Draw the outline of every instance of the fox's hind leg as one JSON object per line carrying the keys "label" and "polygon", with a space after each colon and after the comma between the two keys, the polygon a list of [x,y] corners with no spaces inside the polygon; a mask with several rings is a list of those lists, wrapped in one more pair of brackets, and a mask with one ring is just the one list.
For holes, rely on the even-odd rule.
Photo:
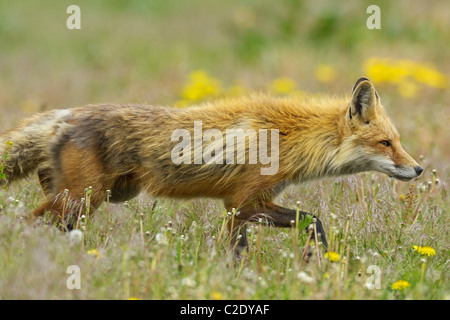
{"label": "fox's hind leg", "polygon": [[111,184],[110,179],[106,179],[106,174],[103,164],[94,151],[79,147],[74,144],[69,142],[61,148],[55,168],[54,179],[51,179],[48,171],[41,171],[40,178],[41,185],[43,186],[44,192],[49,192],[49,200],[33,211],[34,217],[41,217],[48,213],[51,222],[61,223],[70,229],[76,222],[80,208],[81,198],[85,198],[86,194],[86,188],[92,187],[92,192],[89,196],[90,208],[90,212],[92,212],[101,205],[106,196],[106,190],[111,188]]}
{"label": "fox's hind leg", "polygon": [[53,193],[53,186],[54,186],[52,170],[51,168],[43,168],[38,170],[38,175],[39,181],[44,193],[47,197],[51,196]]}
{"label": "fox's hind leg", "polygon": [[[237,215],[235,214],[228,218],[227,227],[230,235],[229,246],[233,251],[236,257],[240,258],[242,253],[248,250],[247,234],[246,221],[239,219]],[[233,207],[229,201],[223,201],[228,213],[229,212],[233,212]]]}
{"label": "fox's hind leg", "polygon": [[248,249],[247,234],[246,222],[235,217],[231,217],[227,224],[230,235],[229,247],[234,251],[235,255],[239,258],[244,251],[245,253]]}
{"label": "fox's hind leg", "polygon": [[141,189],[139,176],[135,173],[131,173],[119,176],[115,180],[112,186],[111,191],[111,196],[110,201],[114,203],[127,201],[135,197],[140,193]]}

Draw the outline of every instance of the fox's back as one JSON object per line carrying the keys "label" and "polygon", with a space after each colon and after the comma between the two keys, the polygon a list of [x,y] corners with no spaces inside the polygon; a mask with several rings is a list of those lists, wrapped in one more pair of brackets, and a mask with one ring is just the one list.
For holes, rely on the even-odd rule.
{"label": "fox's back", "polygon": [[[139,177],[143,184],[154,193],[175,196],[213,196],[222,197],[227,193],[231,194],[250,181],[259,186],[278,184],[295,174],[295,164],[303,161],[311,166],[311,158],[317,157],[308,147],[311,139],[318,138],[325,132],[335,133],[334,123],[330,120],[343,104],[341,100],[302,100],[286,98],[275,98],[263,95],[256,95],[251,97],[221,100],[187,108],[174,108],[145,105],[122,105],[106,104],[92,105],[55,112],[66,114],[59,121],[65,124],[58,127],[48,149],[57,168],[62,148],[70,142],[81,148],[94,152],[109,174],[118,177],[132,174]],[[266,145],[258,145],[256,157],[260,157],[260,147],[264,148],[267,155],[273,155],[272,148],[271,131],[276,131],[277,145],[276,171],[267,176],[261,174],[261,168],[269,166],[258,161],[250,163],[251,145],[261,142],[261,133],[265,133]],[[239,159],[237,145],[230,146],[227,135],[232,129],[244,134],[244,159]],[[180,154],[190,151],[189,155],[185,154],[182,163],[174,161],[175,149],[182,139],[175,134],[180,131],[188,134],[189,141],[184,141],[190,150],[184,148]],[[205,136],[211,130],[218,134],[220,139]],[[213,158],[208,163],[204,156],[205,151]],[[229,158],[230,149],[234,156]],[[217,155],[217,149],[223,153]],[[324,112],[326,108],[333,110]]]}
{"label": "fox's back", "polygon": [[241,118],[217,110],[199,107],[184,109],[162,107],[146,105],[92,105],[71,109],[71,117],[61,120],[68,124],[63,129],[55,132],[56,138],[49,150],[51,158],[58,160],[62,149],[70,142],[83,149],[93,150],[99,159],[103,163],[108,174],[119,177],[132,174],[138,176],[146,189],[151,189],[154,194],[185,197],[204,195],[214,197],[220,197],[227,193],[234,192],[232,177],[252,168],[236,164],[202,164],[194,163],[194,149],[192,153],[192,162],[179,164],[174,163],[171,152],[178,142],[171,139],[172,133],[178,129],[189,131],[194,140],[194,121],[202,121],[203,130],[216,129],[225,132],[226,128],[232,128]]}

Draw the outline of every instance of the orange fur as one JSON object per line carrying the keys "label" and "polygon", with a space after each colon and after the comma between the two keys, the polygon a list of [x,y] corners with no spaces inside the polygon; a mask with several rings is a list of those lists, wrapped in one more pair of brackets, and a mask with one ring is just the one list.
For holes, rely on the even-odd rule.
{"label": "orange fur", "polygon": [[[93,208],[99,207],[108,189],[112,190],[112,200],[120,202],[130,199],[143,190],[155,196],[182,198],[209,197],[222,199],[227,209],[237,208],[240,213],[229,227],[231,232],[244,222],[263,216],[276,226],[289,227],[295,218],[296,212],[273,204],[273,198],[289,184],[326,177],[376,170],[406,181],[417,176],[420,167],[401,147],[398,133],[386,115],[373,85],[364,77],[354,85],[352,96],[345,98],[315,98],[311,99],[277,98],[261,94],[248,97],[220,100],[184,109],[134,105],[93,105],[67,110],[55,110],[33,117],[17,129],[9,131],[0,136],[0,143],[10,140],[14,142],[4,166],[5,184],[36,171],[49,201],[34,211],[36,216],[42,215],[46,210],[61,214],[61,195],[65,188],[69,190],[69,197],[76,203],[84,194],[84,189],[93,186]],[[201,121],[203,134],[208,129],[216,129],[225,136],[228,129],[254,130],[259,139],[260,129],[279,130],[279,167],[274,175],[262,175],[260,170],[265,166],[260,163],[247,164],[175,164],[171,158],[171,152],[177,143],[170,139],[175,129],[185,129],[194,137],[194,121]],[[223,142],[213,140],[202,146],[224,147]],[[250,153],[248,140],[245,146],[245,154],[248,160]],[[319,220],[318,226],[325,244],[324,232]],[[389,141],[389,146],[382,145],[381,141]],[[194,150],[191,159],[198,150]]]}

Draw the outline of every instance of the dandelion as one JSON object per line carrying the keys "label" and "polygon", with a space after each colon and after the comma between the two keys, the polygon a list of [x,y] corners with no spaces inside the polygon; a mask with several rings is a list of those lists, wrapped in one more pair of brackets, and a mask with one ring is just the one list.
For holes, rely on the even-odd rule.
{"label": "dandelion", "polygon": [[226,94],[227,96],[234,97],[241,96],[245,94],[248,90],[243,85],[239,84],[236,84],[227,89]]}
{"label": "dandelion", "polygon": [[70,243],[74,244],[78,243],[82,243],[81,242],[83,238],[83,232],[80,230],[76,229],[69,232],[69,237]]}
{"label": "dandelion", "polygon": [[412,98],[416,96],[418,91],[418,86],[413,82],[409,80],[407,80],[400,82],[398,85],[398,91],[400,95],[406,98]]}
{"label": "dandelion", "polygon": [[208,96],[217,96],[222,92],[221,83],[217,79],[211,76],[207,72],[200,70],[192,72],[189,76],[189,81],[187,85],[183,89],[182,94],[182,98],[189,101],[197,101],[202,99]]}
{"label": "dandelion", "polygon": [[331,262],[335,262],[339,261],[340,257],[338,253],[334,252],[328,252],[326,253],[325,253],[324,257],[326,258],[324,259],[328,259]]}
{"label": "dandelion", "polygon": [[321,64],[316,68],[315,75],[317,80],[322,83],[328,83],[333,81],[336,77],[336,72],[333,66],[325,64]]}
{"label": "dandelion", "polygon": [[413,97],[417,94],[419,84],[425,85],[429,87],[440,89],[444,89],[448,87],[448,78],[432,66],[405,59],[398,60],[385,58],[372,57],[366,60],[364,64],[365,72],[372,81],[380,83],[392,83],[398,85],[398,90],[401,95],[408,98]]}
{"label": "dandelion", "polygon": [[413,75],[416,80],[431,87],[443,89],[447,87],[447,80],[445,76],[441,73],[433,68],[428,66],[418,65],[414,68],[414,70]]}
{"label": "dandelion", "polygon": [[431,247],[427,246],[422,247],[418,246],[413,246],[413,249],[419,253],[419,254],[428,256],[435,256],[436,254],[435,249]]}
{"label": "dandelion", "polygon": [[276,94],[286,94],[290,93],[294,91],[296,87],[296,82],[293,80],[287,77],[282,77],[274,80],[270,83],[269,88],[270,91]]}
{"label": "dandelion", "polygon": [[98,249],[92,249],[88,251],[87,252],[88,255],[92,255],[96,257],[97,258],[99,258],[100,254]]}
{"label": "dandelion", "polygon": [[410,287],[410,283],[407,281],[401,280],[399,280],[392,284],[391,288],[394,290],[403,290]]}
{"label": "dandelion", "polygon": [[291,92],[290,95],[291,96],[298,99],[302,99],[306,97],[308,94],[307,92],[300,90],[295,90]]}
{"label": "dandelion", "polygon": [[25,99],[27,100],[23,100],[20,104],[20,107],[23,111],[28,112],[36,112],[36,110],[39,110],[40,105],[37,101],[30,99]]}
{"label": "dandelion", "polygon": [[297,277],[301,282],[311,284],[312,282],[313,284],[315,280],[314,278],[310,276],[306,273],[302,271],[297,274]]}
{"label": "dandelion", "polygon": [[211,299],[216,300],[222,300],[223,298],[222,294],[219,292],[212,292],[211,295]]}
{"label": "dandelion", "polygon": [[155,237],[156,242],[159,244],[163,245],[167,244],[167,240],[166,236],[162,233],[157,233]]}
{"label": "dandelion", "polygon": [[193,288],[194,286],[195,288],[196,284],[195,280],[189,277],[188,277],[181,279],[181,284],[184,286]]}
{"label": "dandelion", "polygon": [[420,282],[422,283],[425,276],[425,275],[427,268],[427,260],[425,259],[421,259],[422,265],[421,269],[421,273]]}
{"label": "dandelion", "polygon": [[385,59],[375,58],[370,58],[365,61],[365,66],[364,67],[366,71],[365,72],[372,81],[377,82],[381,82],[388,81],[393,78],[389,77],[394,73],[389,66]]}

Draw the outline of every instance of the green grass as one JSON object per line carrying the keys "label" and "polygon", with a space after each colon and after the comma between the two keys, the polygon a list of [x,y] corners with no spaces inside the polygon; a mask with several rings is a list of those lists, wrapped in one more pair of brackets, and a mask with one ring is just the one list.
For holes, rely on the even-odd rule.
{"label": "green grass", "polygon": [[[39,196],[36,185],[25,186],[15,199],[4,199],[0,222],[2,226],[0,233],[0,296],[4,299],[18,298],[23,299],[127,299],[133,297],[144,299],[290,299],[448,299],[448,233],[449,217],[445,213],[447,191],[440,185],[429,190],[420,188],[426,176],[416,181],[409,193],[399,198],[398,183],[378,174],[369,174],[360,176],[340,179],[330,183],[316,183],[307,187],[291,187],[278,201],[288,206],[295,199],[300,200],[300,208],[309,210],[321,218],[328,233],[330,250],[340,253],[340,262],[330,262],[324,258],[319,268],[315,250],[307,265],[300,257],[306,240],[305,234],[296,237],[295,229],[279,229],[253,224],[249,228],[249,253],[237,262],[227,249],[229,240],[227,232],[223,232],[224,223],[229,217],[219,202],[204,200],[183,202],[159,199],[154,207],[154,199],[142,196],[124,205],[104,206],[88,221],[82,242],[74,242],[69,234],[63,234],[52,226],[33,227],[25,217],[30,205],[25,204]],[[78,265],[81,271],[81,290],[69,290],[65,283],[70,276],[66,271],[70,265]],[[367,271],[370,265],[380,271],[380,289],[369,290],[365,285],[372,273]],[[414,245],[434,247],[437,256],[424,257],[412,249]],[[409,281],[411,287],[402,291],[391,290],[392,284],[399,280]],[[93,249],[98,249],[99,256],[87,253]],[[316,191],[306,195],[308,188]],[[111,217],[109,224],[106,218],[108,213]],[[426,270],[422,275],[424,264],[426,259]]]}
{"label": "green grass", "polygon": [[[375,83],[384,105],[399,129],[405,149],[424,166],[425,171],[419,179],[405,184],[375,173],[319,181],[286,189],[276,203],[294,209],[298,201],[300,209],[315,214],[322,220],[333,250],[340,254],[339,263],[322,259],[319,267],[315,252],[307,265],[300,258],[308,236],[303,232],[298,238],[294,229],[279,229],[253,224],[249,231],[249,254],[237,262],[228,250],[229,238],[224,226],[228,216],[220,202],[207,199],[184,201],[157,199],[142,195],[126,204],[102,206],[94,216],[88,218],[82,241],[78,243],[52,226],[37,225],[29,219],[30,212],[42,202],[44,197],[34,176],[0,192],[0,299],[215,299],[449,299],[449,200],[448,193],[450,148],[449,113],[450,91],[420,85],[414,97],[402,97],[394,84]],[[433,65],[448,78],[450,69],[446,55],[449,41],[448,3],[435,1],[411,5],[408,1],[380,1],[383,29],[370,31],[366,27],[366,8],[370,3],[357,1],[336,6],[333,1],[314,2],[288,1],[275,5],[273,1],[172,1],[76,1],[82,12],[82,31],[70,31],[65,28],[66,8],[74,1],[29,1],[21,3],[0,0],[0,129],[11,129],[22,119],[38,111],[101,102],[145,102],[153,104],[173,105],[182,98],[182,92],[191,71],[204,70],[228,88],[238,84],[247,90],[266,90],[274,79],[287,77],[295,81],[298,90],[308,93],[338,95],[349,94],[354,81],[365,72],[364,61],[371,56],[410,60]],[[81,290],[69,290],[66,285],[70,265],[79,265],[81,272]],[[324,83],[315,78],[315,69],[322,64],[332,65],[336,73],[335,81]],[[380,289],[369,290],[366,286],[369,265],[380,271]],[[413,250],[413,246],[432,246],[437,255],[426,258]],[[410,287],[401,291],[390,289],[397,280],[408,280]],[[438,185],[431,173],[437,169]],[[100,255],[87,254],[96,248]]]}

